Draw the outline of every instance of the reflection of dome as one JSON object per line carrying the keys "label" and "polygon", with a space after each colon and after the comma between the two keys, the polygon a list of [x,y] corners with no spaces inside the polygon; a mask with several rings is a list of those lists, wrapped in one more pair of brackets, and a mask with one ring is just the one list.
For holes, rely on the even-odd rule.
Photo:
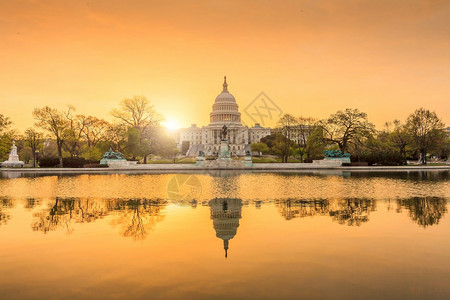
{"label": "reflection of dome", "polygon": [[241,115],[238,110],[238,106],[235,99],[233,95],[229,93],[228,89],[228,85],[226,81],[226,76],[224,76],[223,90],[216,98],[212,108],[212,112],[210,114],[210,123],[241,123]]}
{"label": "reflection of dome", "polygon": [[212,200],[209,202],[211,218],[213,221],[213,227],[216,232],[216,236],[224,241],[225,257],[227,257],[227,253],[229,241],[231,239],[236,235],[239,224],[239,220],[241,217],[242,200],[238,199],[222,199],[218,198]]}

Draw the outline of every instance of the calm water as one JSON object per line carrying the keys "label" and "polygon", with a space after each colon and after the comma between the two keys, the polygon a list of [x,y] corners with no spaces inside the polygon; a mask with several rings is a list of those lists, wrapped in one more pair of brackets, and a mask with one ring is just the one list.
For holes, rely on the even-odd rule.
{"label": "calm water", "polygon": [[450,299],[450,219],[448,214],[450,195],[449,171],[439,172],[356,173],[342,172],[266,173],[154,174],[77,175],[71,176],[0,173],[0,299],[314,299]]}

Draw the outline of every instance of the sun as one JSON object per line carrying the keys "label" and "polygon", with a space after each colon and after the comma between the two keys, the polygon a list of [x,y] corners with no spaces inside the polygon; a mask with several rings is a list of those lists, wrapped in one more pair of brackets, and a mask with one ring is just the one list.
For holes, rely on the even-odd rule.
{"label": "sun", "polygon": [[166,121],[162,122],[162,124],[167,130],[172,131],[178,130],[180,127],[180,126],[177,120],[173,119],[167,119]]}

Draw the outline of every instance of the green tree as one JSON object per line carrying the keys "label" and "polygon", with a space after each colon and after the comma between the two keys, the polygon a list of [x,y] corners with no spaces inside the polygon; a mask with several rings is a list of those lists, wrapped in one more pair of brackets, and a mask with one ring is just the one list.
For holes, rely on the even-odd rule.
{"label": "green tree", "polygon": [[166,134],[166,131],[162,128],[159,127],[154,130],[155,131],[152,135],[153,138],[149,138],[150,146],[148,149],[149,150],[147,154],[148,155],[151,153],[162,156],[163,157],[173,157],[173,153],[175,148],[176,148],[176,143],[174,139]]}
{"label": "green tree", "polygon": [[125,150],[127,146],[127,140],[128,134],[126,125],[122,124],[112,124],[110,125],[109,125],[105,133],[105,139],[110,148],[111,148],[115,151],[122,152],[122,154]]}
{"label": "green tree", "polygon": [[144,144],[142,140],[141,139],[141,131],[137,128],[133,127],[129,127],[127,133],[127,143],[126,152],[131,156],[134,161],[138,157],[142,157],[146,151],[145,152],[145,147],[149,145],[148,144]]}
{"label": "green tree", "polygon": [[308,162],[310,162],[314,159],[321,159],[324,157],[323,152],[325,148],[325,143],[323,139],[323,137],[322,128],[319,126],[315,126],[308,138],[306,142],[305,152]]}
{"label": "green tree", "polygon": [[342,153],[346,152],[349,144],[354,143],[363,138],[371,135],[374,131],[374,125],[368,121],[367,114],[356,109],[347,108],[345,111],[339,111],[331,116],[327,119],[319,121],[318,125],[322,128],[323,138],[325,142],[333,143],[338,146]]}
{"label": "green tree", "polygon": [[14,132],[10,130],[10,126],[12,125],[12,121],[7,117],[1,114],[0,115],[0,159],[1,161],[6,160],[8,156],[11,149]]}
{"label": "green tree", "polygon": [[252,152],[258,152],[258,154],[265,154],[269,152],[269,150],[268,146],[264,143],[260,142],[261,143],[252,143],[250,146]]}
{"label": "green tree", "polygon": [[33,166],[36,167],[36,157],[37,151],[39,147],[43,141],[43,134],[39,132],[32,128],[28,128],[25,132],[25,136],[24,137],[26,144],[30,147],[33,161]]}
{"label": "green tree", "polygon": [[399,120],[394,120],[393,124],[395,129],[389,134],[389,140],[394,149],[397,151],[402,159],[402,163],[406,165],[407,158],[411,149],[412,139],[405,125],[402,125]]}
{"label": "green tree", "polygon": [[432,112],[423,108],[419,108],[408,117],[406,124],[406,129],[411,136],[413,140],[415,148],[418,152],[420,154],[419,158],[422,164],[426,164],[427,161],[426,156],[428,151],[438,146],[441,140],[445,138],[445,134],[444,129],[445,125],[440,119],[435,112]]}
{"label": "green tree", "polygon": [[278,149],[282,159],[282,162],[287,162],[289,157],[292,152],[290,148],[292,147],[292,139],[297,128],[298,120],[293,116],[289,114],[284,114],[279,120],[277,124],[277,132],[285,138],[277,138],[277,144],[276,148]]}
{"label": "green tree", "polygon": [[9,128],[11,124],[12,126],[12,121],[7,117],[1,114],[0,115],[0,135],[4,134]]}
{"label": "green tree", "polygon": [[308,159],[307,146],[307,141],[309,137],[314,129],[314,125],[315,121],[313,118],[301,116],[297,118],[296,135],[297,147],[296,152],[300,157],[300,161],[302,162],[304,161],[303,156],[304,158],[305,154]]}
{"label": "green tree", "polygon": [[265,144],[267,145],[269,149],[269,153],[270,153],[270,149],[272,149],[272,148],[275,144],[276,139],[277,135],[276,133],[271,133],[271,134],[262,138],[261,138],[260,142]]}
{"label": "green tree", "polygon": [[295,150],[295,146],[296,146],[294,142],[290,140],[282,134],[281,133],[277,133],[274,145],[271,149],[272,153],[273,153],[281,157],[282,162],[286,163],[288,162],[288,158],[293,154]]}
{"label": "green tree", "polygon": [[63,168],[63,162],[62,149],[64,142],[66,138],[67,130],[70,125],[66,116],[63,112],[61,112],[56,109],[46,106],[42,108],[35,108],[33,112],[33,116],[36,121],[35,125],[38,127],[43,129],[50,133],[56,141],[57,148],[59,161],[59,167]]}

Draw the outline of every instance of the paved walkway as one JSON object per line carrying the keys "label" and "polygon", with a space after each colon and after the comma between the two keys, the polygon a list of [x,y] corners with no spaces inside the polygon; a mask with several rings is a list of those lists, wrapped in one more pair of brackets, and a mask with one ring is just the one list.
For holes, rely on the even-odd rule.
{"label": "paved walkway", "polygon": [[229,168],[211,167],[199,167],[194,164],[156,164],[136,165],[135,167],[119,168],[31,168],[1,168],[0,172],[42,173],[106,173],[137,172],[141,173],[147,171],[151,172],[156,171],[191,171],[195,172],[213,170],[252,171],[287,171],[318,170],[365,171],[380,171],[387,172],[398,171],[402,172],[417,171],[441,171],[450,170],[450,165],[442,166],[356,166],[352,167],[346,166],[334,166],[318,165],[302,163],[257,163],[250,167]]}

